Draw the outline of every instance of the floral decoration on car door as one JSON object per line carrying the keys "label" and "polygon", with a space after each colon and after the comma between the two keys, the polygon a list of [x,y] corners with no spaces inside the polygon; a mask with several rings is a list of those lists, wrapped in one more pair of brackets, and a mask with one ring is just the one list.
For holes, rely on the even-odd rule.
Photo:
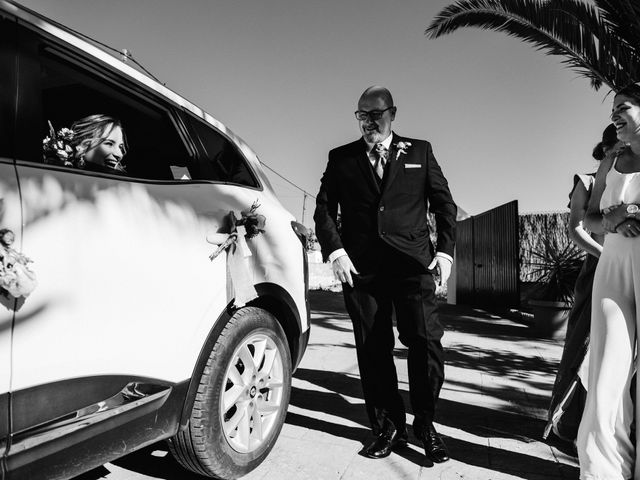
{"label": "floral decoration on car door", "polygon": [[233,290],[233,295],[235,306],[240,307],[258,295],[254,287],[248,259],[252,254],[247,245],[246,241],[251,239],[265,231],[266,217],[256,212],[260,204],[256,200],[250,208],[242,211],[239,220],[231,210],[224,218],[224,229],[230,233],[215,233],[207,236],[207,241],[217,246],[216,250],[208,257],[212,261],[224,251],[228,249],[227,262],[228,270]]}
{"label": "floral decoration on car door", "polygon": [[[228,234],[225,233],[210,235],[208,239],[211,243],[218,244],[218,247],[209,257],[212,262],[218,255],[238,241],[238,227],[244,227],[244,239],[250,239],[264,232],[264,228],[266,223],[266,217],[256,212],[260,205],[255,201],[249,209],[241,211],[241,218],[237,219],[233,211],[230,211],[224,218],[226,224],[225,229],[229,230]],[[231,249],[231,253],[235,253],[235,246]]]}
{"label": "floral decoration on car door", "polygon": [[16,298],[23,297],[27,297],[35,288],[37,284],[35,273],[30,268],[31,259],[13,248],[13,244],[15,240],[15,235],[13,231],[3,227],[0,231],[0,293],[6,296],[10,295]]}

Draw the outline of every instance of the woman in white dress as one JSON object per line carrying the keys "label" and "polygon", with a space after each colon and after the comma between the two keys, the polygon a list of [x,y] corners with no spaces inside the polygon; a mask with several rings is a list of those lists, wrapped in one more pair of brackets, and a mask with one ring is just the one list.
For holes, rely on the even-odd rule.
{"label": "woman in white dress", "polygon": [[584,226],[594,233],[606,233],[602,252],[595,274],[592,301],[591,336],[587,400],[578,433],[577,446],[582,480],[619,480],[640,479],[640,461],[634,444],[638,444],[631,436],[631,424],[634,419],[634,405],[631,393],[631,380],[636,367],[636,339],[640,314],[640,174],[640,84],[635,84],[621,90],[614,97],[611,119],[616,128],[618,138],[625,146],[614,155],[602,161],[597,174]]}

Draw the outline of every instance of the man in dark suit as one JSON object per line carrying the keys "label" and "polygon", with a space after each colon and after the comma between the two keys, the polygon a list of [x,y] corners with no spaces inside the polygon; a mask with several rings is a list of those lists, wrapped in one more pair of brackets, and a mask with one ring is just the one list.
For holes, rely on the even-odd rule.
{"label": "man in dark suit", "polygon": [[[408,364],[410,399],[414,416],[413,431],[424,446],[427,456],[436,463],[449,460],[447,448],[433,425],[435,407],[444,378],[443,348],[440,340],[444,332],[436,312],[434,273],[439,273],[439,281],[444,284],[450,274],[455,238],[456,207],[443,174],[433,155],[430,142],[401,137],[392,132],[391,125],[397,113],[390,92],[384,87],[370,87],[361,96],[355,113],[362,136],[359,140],[332,150],[322,179],[314,216],[317,236],[325,259],[331,261],[334,272],[343,285],[345,304],[353,324],[361,381],[367,411],[375,438],[362,452],[370,458],[384,458],[396,447],[407,445],[405,409],[398,388],[393,356],[394,338],[391,313],[395,309],[400,341],[408,348]],[[427,214],[428,210],[435,215],[437,232],[437,252],[430,240]],[[337,226],[338,207],[341,215],[341,228]]]}

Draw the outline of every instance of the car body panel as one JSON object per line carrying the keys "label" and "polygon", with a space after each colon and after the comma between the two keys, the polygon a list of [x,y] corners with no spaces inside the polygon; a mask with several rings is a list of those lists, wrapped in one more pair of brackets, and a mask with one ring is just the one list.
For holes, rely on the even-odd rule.
{"label": "car body panel", "polygon": [[[123,399],[122,389],[98,404],[88,404],[85,408],[76,410],[63,417],[31,429],[15,436],[11,455],[7,458],[8,470],[6,480],[16,480],[28,478],[66,479],[175,434],[178,427],[178,416],[186,391],[186,383],[174,385],[157,385],[142,398]],[[76,380],[102,388],[106,383],[117,384],[126,379],[113,376],[108,379],[97,377]],[[53,393],[64,389],[64,384],[47,385],[48,392],[33,390],[34,397],[42,398],[45,393]],[[127,430],[127,436],[122,434],[123,429]]]}
{"label": "car body panel", "polygon": [[[254,284],[290,277],[288,269],[302,271],[302,259],[285,264],[277,260],[289,249],[300,249],[293,235],[278,235],[290,228],[275,212],[271,217],[268,201],[258,192],[225,184],[157,184],[99,177],[25,164],[17,167],[21,185],[24,217],[23,253],[32,259],[39,284],[16,314],[13,353],[13,389],[17,390],[66,378],[115,373],[160,378],[169,382],[180,382],[190,377],[198,354],[214,321],[229,302],[226,293],[227,274],[224,254],[211,262],[208,257],[216,247],[206,241],[207,235],[220,229],[225,215],[232,211],[237,216],[257,200],[267,220],[266,233],[246,242],[251,254],[250,263]],[[291,284],[287,290],[301,297],[303,285]],[[34,351],[47,362],[33,369]],[[163,328],[149,329],[150,318]]]}

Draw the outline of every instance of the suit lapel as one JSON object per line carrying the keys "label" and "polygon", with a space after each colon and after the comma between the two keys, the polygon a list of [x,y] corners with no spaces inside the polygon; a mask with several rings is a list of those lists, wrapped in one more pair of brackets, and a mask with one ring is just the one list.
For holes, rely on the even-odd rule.
{"label": "suit lapel", "polygon": [[377,178],[367,154],[367,143],[361,138],[357,144],[356,151],[354,151],[354,155],[357,159],[358,164],[361,170],[362,175],[366,182],[378,193],[380,193],[380,186]]}

